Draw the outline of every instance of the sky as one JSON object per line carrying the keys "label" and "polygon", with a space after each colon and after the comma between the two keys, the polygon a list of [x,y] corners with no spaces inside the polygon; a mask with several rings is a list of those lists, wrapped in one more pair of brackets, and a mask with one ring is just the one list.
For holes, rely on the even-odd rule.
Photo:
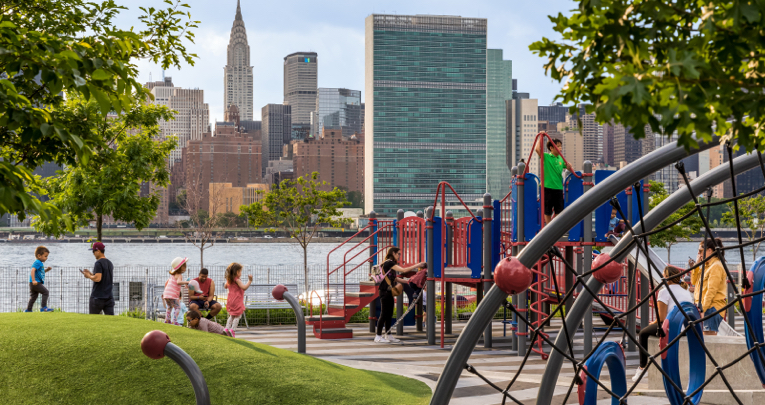
{"label": "sky", "polygon": [[[343,1],[339,0],[311,1],[284,0],[275,2],[243,0],[241,6],[249,43],[254,80],[253,86],[254,116],[259,121],[262,105],[283,102],[283,57],[293,52],[308,51],[318,52],[318,87],[338,87],[364,91],[364,20],[370,14],[425,14],[488,18],[488,49],[504,49],[504,59],[513,61],[513,78],[518,79],[518,91],[531,93],[531,97],[539,100],[539,105],[550,105],[562,85],[545,76],[543,59],[529,51],[528,45],[544,37],[558,38],[547,15],[567,12],[577,5],[572,0],[544,0],[540,3],[516,0],[491,0]],[[205,100],[210,106],[210,121],[223,121],[223,69],[226,63],[226,51],[236,10],[236,0],[186,0],[192,19],[200,21],[194,44],[187,43],[187,50],[200,56],[193,66],[185,65],[165,71],[177,87],[203,89]],[[159,0],[117,0],[130,9],[121,13],[115,22],[119,28],[139,27],[140,6],[162,7]],[[162,68],[147,61],[138,61],[140,83],[161,80]]]}

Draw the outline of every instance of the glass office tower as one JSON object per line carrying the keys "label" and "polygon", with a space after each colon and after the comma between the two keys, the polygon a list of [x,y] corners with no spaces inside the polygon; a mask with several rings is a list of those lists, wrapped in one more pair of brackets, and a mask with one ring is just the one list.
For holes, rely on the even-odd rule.
{"label": "glass office tower", "polygon": [[487,150],[487,189],[494,199],[501,199],[509,192],[511,179],[507,156],[508,152],[507,144],[506,101],[512,99],[512,61],[503,59],[503,51],[499,49],[488,49],[487,54]]}
{"label": "glass office tower", "polygon": [[317,112],[316,116],[317,122],[315,126],[315,132],[314,136],[319,136],[325,127],[342,129],[344,135],[350,136],[361,133],[362,128],[361,91],[341,88],[319,88],[316,108]]}
{"label": "glass office tower", "polygon": [[479,200],[486,191],[486,19],[422,15],[371,15],[366,19],[365,80],[365,212],[375,210],[378,214],[393,216],[398,209],[418,210],[432,203],[437,184],[446,180],[467,201]]}

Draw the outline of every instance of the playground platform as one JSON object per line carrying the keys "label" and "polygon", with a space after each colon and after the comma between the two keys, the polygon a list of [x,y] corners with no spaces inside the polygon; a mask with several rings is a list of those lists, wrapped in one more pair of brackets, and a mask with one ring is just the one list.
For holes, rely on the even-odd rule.
{"label": "playground platform", "polygon": [[[319,339],[307,333],[307,354],[331,362],[359,369],[388,372],[417,379],[426,383],[433,389],[454,344],[465,323],[454,323],[453,334],[445,335],[445,345],[443,349],[438,345],[428,345],[426,332],[407,332],[398,344],[382,345],[373,342],[374,335],[370,333],[366,324],[348,324],[347,327],[353,329],[353,338],[336,340]],[[506,384],[514,375],[523,360],[511,348],[510,336],[502,337],[502,324],[496,320],[493,324],[493,347],[489,349],[483,347],[482,341],[477,345],[468,363],[475,366],[488,378],[495,383]],[[451,399],[451,405],[501,404],[501,395],[476,376],[464,371]],[[297,347],[297,328],[293,325],[260,327],[238,330],[237,338],[295,351]],[[525,403],[534,403],[546,363],[539,355],[533,353],[524,367],[524,371],[513,386],[512,395]],[[630,397],[630,405],[659,405],[670,404],[665,398],[644,395],[649,394],[648,383],[640,383],[638,392],[646,391],[643,395]],[[574,374],[564,366],[556,387],[553,403],[562,403]],[[626,353],[628,378],[632,377],[639,363],[638,354]],[[573,343],[577,357],[583,356],[582,333],[577,333]],[[382,352],[381,347],[396,346],[396,359]],[[611,399],[606,392],[600,392],[598,404],[610,404]],[[560,325],[560,320],[554,320],[550,329],[553,340]],[[565,404],[579,404],[575,390]],[[595,337],[599,338],[601,334],[597,328],[604,325],[595,319]],[[607,371],[603,370],[604,381],[608,381]]]}

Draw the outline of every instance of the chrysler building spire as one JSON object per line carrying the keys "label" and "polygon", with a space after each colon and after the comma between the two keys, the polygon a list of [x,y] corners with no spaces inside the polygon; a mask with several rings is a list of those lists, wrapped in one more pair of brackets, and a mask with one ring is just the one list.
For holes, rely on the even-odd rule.
{"label": "chrysler building spire", "polygon": [[227,50],[227,63],[224,69],[224,105],[226,109],[231,105],[236,105],[239,111],[241,120],[253,120],[253,79],[252,66],[250,66],[250,49],[247,40],[246,31],[241,12],[240,2],[238,0],[237,5],[236,13],[231,32],[229,44]]}

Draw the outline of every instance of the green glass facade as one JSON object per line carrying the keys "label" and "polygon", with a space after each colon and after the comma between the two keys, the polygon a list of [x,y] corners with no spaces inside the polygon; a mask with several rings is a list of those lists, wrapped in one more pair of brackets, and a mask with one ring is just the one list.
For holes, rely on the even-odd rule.
{"label": "green glass facade", "polygon": [[487,176],[487,188],[494,199],[502,199],[510,190],[510,171],[507,163],[508,141],[506,122],[506,100],[512,100],[512,61],[503,59],[503,51],[499,49],[488,49],[487,54]]}
{"label": "green glass facade", "polygon": [[432,203],[439,181],[448,181],[466,202],[480,198],[486,191],[486,144],[487,82],[486,19],[433,16],[391,16],[371,15],[367,22],[367,47],[372,46],[367,52],[367,87],[366,153],[369,158],[366,176],[373,181],[365,187],[366,201],[373,201],[373,209],[380,214],[393,216],[398,209],[418,210]]}

